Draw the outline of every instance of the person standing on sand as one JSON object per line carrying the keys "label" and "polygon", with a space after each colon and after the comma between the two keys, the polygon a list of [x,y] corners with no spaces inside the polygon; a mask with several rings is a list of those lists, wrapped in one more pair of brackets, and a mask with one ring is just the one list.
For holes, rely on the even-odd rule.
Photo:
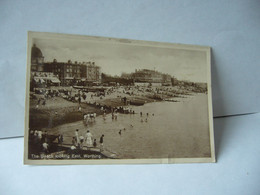
{"label": "person standing on sand", "polygon": [[41,141],[42,139],[42,131],[39,130],[38,133],[38,140]]}
{"label": "person standing on sand", "polygon": [[34,132],[33,130],[30,130],[29,138],[31,142],[33,140]]}
{"label": "person standing on sand", "polygon": [[37,144],[38,142],[38,130],[35,130],[34,133],[34,139],[33,137],[34,144]]}
{"label": "person standing on sand", "polygon": [[79,137],[78,130],[77,128],[75,132],[76,142],[76,146],[79,146],[80,142]]}
{"label": "person standing on sand", "polygon": [[44,142],[42,145],[43,149],[44,154],[45,153],[49,153],[49,147],[48,143]]}
{"label": "person standing on sand", "polygon": [[103,151],[104,145],[103,146],[104,142],[104,133],[100,138],[100,151]]}
{"label": "person standing on sand", "polygon": [[58,142],[62,147],[63,141],[63,135],[61,134],[59,134],[58,138]]}
{"label": "person standing on sand", "polygon": [[114,113],[112,111],[111,116],[112,114],[112,120],[114,120]]}
{"label": "person standing on sand", "polygon": [[93,147],[92,136],[92,135],[89,130],[88,130],[86,134],[86,140],[87,148],[91,147],[92,145]]}

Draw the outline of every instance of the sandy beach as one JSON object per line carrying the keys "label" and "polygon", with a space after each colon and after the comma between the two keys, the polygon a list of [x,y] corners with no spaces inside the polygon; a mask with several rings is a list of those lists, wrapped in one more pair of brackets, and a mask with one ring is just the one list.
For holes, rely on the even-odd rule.
{"label": "sandy beach", "polygon": [[[165,94],[159,94],[160,99],[157,96],[155,97],[153,92],[146,91],[146,88],[137,89],[130,87],[118,87],[120,88],[113,89],[106,95],[101,97],[95,93],[91,92],[86,93],[86,99],[81,98],[81,102],[75,101],[69,101],[64,98],[64,94],[60,94],[59,96],[45,99],[46,103],[45,105],[42,105],[43,100],[38,104],[38,99],[43,99],[44,95],[35,95],[34,99],[30,98],[30,118],[29,125],[31,129],[52,128],[58,125],[77,121],[82,120],[84,113],[95,113],[98,115],[104,114],[99,108],[102,106],[112,107],[125,106],[125,103],[120,99],[123,97],[127,98],[128,101],[141,101],[145,103],[153,102],[161,99],[166,98],[173,96],[179,96],[179,94],[185,94],[189,92],[181,90],[177,91],[175,88],[171,88],[175,91],[169,95]],[[70,87],[52,87],[51,90],[65,89],[70,91],[72,97],[78,94],[79,90],[74,89]],[[79,107],[81,107],[81,112],[77,112]],[[97,104],[101,106],[95,106],[94,104]],[[108,109],[107,112],[111,112]]]}

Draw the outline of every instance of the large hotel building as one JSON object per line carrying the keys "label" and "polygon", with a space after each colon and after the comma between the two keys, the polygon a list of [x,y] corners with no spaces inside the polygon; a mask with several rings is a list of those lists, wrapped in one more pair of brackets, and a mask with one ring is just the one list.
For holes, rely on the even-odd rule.
{"label": "large hotel building", "polygon": [[171,76],[168,74],[164,74],[160,72],[153,70],[145,69],[141,69],[139,70],[135,70],[135,72],[128,74],[124,73],[122,74],[122,78],[124,78],[133,79],[135,85],[149,85],[147,84],[156,85],[171,85]]}
{"label": "large hotel building", "polygon": [[70,85],[75,84],[79,82],[83,83],[90,82],[101,82],[101,76],[100,67],[94,64],[96,62],[80,62],[68,60],[68,62],[59,62],[55,59],[51,62],[44,62],[44,57],[40,49],[34,44],[31,51],[31,79],[35,82],[39,82],[44,83],[51,85]]}

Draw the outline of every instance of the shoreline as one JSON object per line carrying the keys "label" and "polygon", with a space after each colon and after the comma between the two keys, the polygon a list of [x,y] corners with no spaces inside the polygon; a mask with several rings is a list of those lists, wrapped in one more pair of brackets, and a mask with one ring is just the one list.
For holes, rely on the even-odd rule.
{"label": "shoreline", "polygon": [[[30,99],[29,118],[29,128],[35,130],[47,129],[51,130],[53,128],[64,124],[78,121],[83,120],[84,114],[95,113],[97,117],[101,115],[105,112],[100,108],[102,107],[106,109],[106,114],[111,113],[111,109],[113,108],[129,106],[134,107],[139,105],[129,105],[130,101],[143,102],[142,106],[147,103],[156,102],[169,101],[174,102],[178,102],[178,99],[186,98],[187,96],[191,96],[197,92],[188,91],[182,92],[166,94],[153,94],[145,92],[141,94],[134,94],[132,95],[120,92],[116,94],[104,97],[105,98],[100,99],[96,97],[92,98],[91,93],[88,97],[91,95],[91,99],[85,100],[82,99],[81,103],[74,101],[69,100],[60,95],[56,97],[46,99],[46,105],[39,104],[39,108],[36,108],[38,97],[40,100],[41,96],[40,95],[34,99]],[[123,98],[126,98],[127,102],[122,101]]]}
{"label": "shoreline", "polygon": [[[79,121],[83,119],[83,115],[87,113],[96,113],[96,116],[101,116],[104,112],[99,108],[103,107],[107,110],[107,114],[111,113],[111,108],[120,107],[131,106],[135,105],[127,105],[121,101],[121,98],[113,98],[95,101],[97,103],[85,102],[80,103],[71,102],[60,97],[58,97],[51,101],[57,101],[65,103],[69,103],[69,106],[65,107],[59,106],[61,107],[43,106],[40,108],[35,108],[36,103],[31,101],[29,115],[30,113],[29,122],[29,129],[35,129],[39,130],[44,129],[51,129],[60,125]],[[146,97],[134,96],[126,99],[133,101],[134,100],[140,100],[144,101],[144,104],[154,102],[163,101],[165,100],[157,100]],[[81,111],[78,110],[79,105],[81,107]],[[47,102],[48,105],[48,99]]]}

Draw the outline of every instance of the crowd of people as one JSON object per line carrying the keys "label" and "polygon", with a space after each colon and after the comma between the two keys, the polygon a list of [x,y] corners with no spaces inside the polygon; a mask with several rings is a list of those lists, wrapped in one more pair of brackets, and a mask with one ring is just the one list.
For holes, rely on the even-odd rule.
{"label": "crowd of people", "polygon": [[[65,144],[63,143],[64,141],[63,134],[55,135],[49,135],[47,131],[35,130],[30,130],[29,137],[29,142],[33,148],[32,148],[35,152],[48,154],[52,152],[57,152],[52,150],[52,149],[56,150],[59,147],[68,147],[69,144]],[[80,134],[78,129],[76,129],[75,134],[72,138],[72,140],[71,144],[69,148],[71,151],[76,150],[81,150],[85,149],[90,150],[90,148],[99,148],[101,153],[102,150],[103,151],[104,138],[104,134],[102,134],[97,143],[97,140],[88,129],[85,135],[81,134]],[[55,145],[55,149],[54,149],[54,145]]]}
{"label": "crowd of people", "polygon": [[[95,137],[89,130],[80,132],[80,130],[76,129],[72,138],[71,143],[67,143],[63,145],[64,137],[63,139],[63,134],[54,135],[50,135],[47,131],[35,130],[31,130],[29,136],[30,143],[32,143],[37,151],[45,153],[55,152],[54,150],[50,151],[50,149],[53,145],[57,145],[59,147],[63,146],[70,150],[70,152],[77,151],[97,149],[96,151],[102,152],[104,149],[103,144],[104,146],[104,133],[99,137]],[[132,108],[120,107],[115,107],[110,110],[111,114],[112,120],[118,120],[118,111],[124,109],[128,109],[129,114],[135,114],[135,112]],[[88,123],[91,121],[95,121],[96,113],[89,113],[83,115],[83,121]],[[143,113],[142,110],[139,114],[141,123],[148,122],[149,115],[154,116],[154,113]],[[107,113],[107,109],[101,106],[101,110],[103,113],[103,117],[106,121]],[[124,131],[126,131],[126,127],[119,130],[118,135],[122,136]],[[134,125],[130,124],[130,129],[132,129]]]}
{"label": "crowd of people", "polygon": [[50,152],[50,148],[55,140],[57,140],[57,142],[61,147],[63,144],[63,136],[62,134],[56,135],[49,135],[47,131],[35,130],[30,130],[29,133],[29,143],[33,145],[35,151],[46,153],[48,153]]}
{"label": "crowd of people", "polygon": [[[90,131],[91,130],[87,130],[85,136],[79,133],[79,129],[76,129],[75,134],[72,139],[72,143],[71,150],[82,149],[84,149],[85,146],[88,151],[91,148],[97,148],[98,144],[97,143],[97,139],[95,138],[94,137]],[[99,139],[99,147],[100,151],[103,151],[104,147],[103,149],[104,138],[104,134],[103,133]]]}
{"label": "crowd of people", "polygon": [[[63,144],[63,134],[55,135],[49,135],[47,131],[35,130],[31,130],[29,135],[30,141],[37,151],[46,153],[55,152],[49,149],[54,145],[61,147],[63,146],[69,148],[71,151],[76,150],[82,150],[94,148],[101,149],[99,150],[103,152],[104,134],[98,138],[93,136],[89,129],[85,134],[81,134],[77,128],[74,135],[72,138],[71,144]],[[64,91],[52,90],[46,90],[44,91],[36,92],[44,95],[44,97],[37,99],[37,103],[36,108],[40,105],[46,105],[46,100],[59,96],[63,97],[63,94],[70,98],[70,100],[76,100],[79,104],[78,111],[82,113],[81,103],[81,99],[86,99],[87,95],[86,93],[80,90],[76,90],[76,93],[74,94],[69,90]],[[93,101],[92,105],[98,107],[103,114],[103,119],[106,120],[108,113],[111,113],[112,120],[118,120],[118,113],[131,114],[136,114],[135,110],[134,110],[128,105],[114,107],[103,105],[94,101]],[[83,120],[85,123],[87,125],[95,120],[97,113],[83,113]],[[138,90],[140,92],[143,88],[135,87],[124,87],[122,93],[132,95]],[[111,94],[118,91],[118,87],[114,87],[107,91],[107,95]],[[143,115],[141,111],[140,115],[141,117],[141,122],[148,122],[148,113],[146,114],[146,118],[142,118]],[[91,94],[90,98],[93,98],[93,96],[102,96],[103,94],[93,93],[95,95]],[[125,97],[120,99],[126,104],[128,99]],[[126,128],[121,129],[119,133],[121,137],[122,133]],[[55,113],[57,116],[57,111]],[[133,125],[130,126],[133,128]]]}

